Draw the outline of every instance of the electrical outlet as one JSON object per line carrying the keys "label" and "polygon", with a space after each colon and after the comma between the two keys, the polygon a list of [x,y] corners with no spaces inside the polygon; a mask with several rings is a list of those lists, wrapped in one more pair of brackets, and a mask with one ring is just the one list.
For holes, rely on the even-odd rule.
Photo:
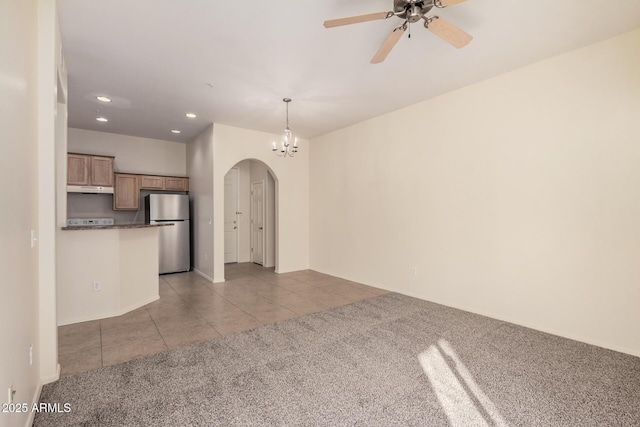
{"label": "electrical outlet", "polygon": [[29,365],[32,366],[33,364],[33,347],[32,343],[29,347]]}
{"label": "electrical outlet", "polygon": [[7,402],[8,404],[12,404],[16,391],[14,388],[13,384],[12,383],[8,389],[8,396]]}
{"label": "electrical outlet", "polygon": [[93,291],[100,291],[101,289],[101,283],[97,281],[93,281],[92,287],[93,289]]}
{"label": "electrical outlet", "polygon": [[412,272],[413,276],[417,276],[417,267],[415,266],[412,267]]}
{"label": "electrical outlet", "polygon": [[35,230],[31,230],[30,233],[30,247],[33,248],[35,247],[37,239]]}

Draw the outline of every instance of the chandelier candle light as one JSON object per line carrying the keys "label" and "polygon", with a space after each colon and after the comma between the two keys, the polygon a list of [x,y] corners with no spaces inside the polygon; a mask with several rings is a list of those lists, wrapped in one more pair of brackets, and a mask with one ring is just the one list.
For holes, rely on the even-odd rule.
{"label": "chandelier candle light", "polygon": [[286,104],[286,127],[284,131],[284,137],[282,143],[281,149],[279,151],[274,140],[273,145],[272,151],[277,155],[283,157],[288,157],[286,156],[294,157],[295,153],[297,153],[298,146],[297,137],[293,140],[293,145],[291,145],[292,133],[289,127],[288,106],[291,101],[291,98],[284,98],[283,100]]}

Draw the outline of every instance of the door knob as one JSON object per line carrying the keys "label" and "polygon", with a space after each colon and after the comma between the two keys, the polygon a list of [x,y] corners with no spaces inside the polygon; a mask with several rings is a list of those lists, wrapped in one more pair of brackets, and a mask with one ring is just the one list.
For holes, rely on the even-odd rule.
{"label": "door knob", "polygon": [[263,227],[259,227],[259,230],[263,230]]}
{"label": "door knob", "polygon": [[233,229],[237,229],[237,226],[234,226]]}

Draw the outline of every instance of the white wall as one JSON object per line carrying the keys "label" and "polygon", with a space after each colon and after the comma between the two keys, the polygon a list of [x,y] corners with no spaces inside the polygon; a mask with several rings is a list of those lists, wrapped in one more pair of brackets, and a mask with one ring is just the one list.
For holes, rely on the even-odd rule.
{"label": "white wall", "polygon": [[280,273],[308,268],[308,245],[309,241],[308,224],[309,213],[308,194],[308,175],[309,155],[307,142],[303,140],[300,144],[300,150],[295,158],[284,159],[275,156],[271,150],[272,141],[279,139],[281,136],[216,124],[214,131],[214,186],[213,190],[214,222],[214,281],[219,282],[224,281],[224,177],[230,168],[244,159],[255,159],[264,162],[274,174],[276,179],[276,202],[278,206],[276,222],[276,231],[277,237],[276,270]]}
{"label": "white wall", "polygon": [[145,138],[73,128],[68,129],[68,148],[69,152],[115,156],[114,171],[139,174],[187,176],[186,160],[187,146],[183,143]]}
{"label": "white wall", "polygon": [[213,218],[214,214],[213,199],[213,125],[207,128],[193,140],[186,144],[186,163],[188,175],[190,179],[190,191],[192,239],[192,261],[194,270],[213,281],[214,262],[213,251]]}
{"label": "white wall", "polygon": [[618,37],[550,59],[312,140],[310,171],[310,268],[332,274],[640,356],[640,220],[640,125],[640,29]]}
{"label": "white wall", "polygon": [[[5,404],[7,389],[12,383],[17,391],[16,402],[31,402],[39,381],[39,362],[30,367],[27,355],[30,343],[38,348],[38,250],[30,248],[29,237],[30,230],[38,230],[38,169],[37,50],[37,10],[36,1],[0,2],[0,16],[7,16],[0,27],[0,51],[2,55],[0,66],[0,137],[0,180],[6,184],[2,191],[2,202],[0,206],[0,257],[2,275],[0,305],[0,321],[5,327],[0,328],[0,388],[3,392],[1,402]],[[26,414],[14,414],[0,413],[0,426],[16,426],[26,424]]]}
{"label": "white wall", "polygon": [[[65,106],[57,107],[56,81],[60,55],[60,43],[55,10],[55,0],[31,0],[18,2],[1,2],[0,14],[3,18],[0,27],[0,50],[2,57],[0,64],[0,116],[0,178],[6,183],[0,208],[0,255],[3,278],[0,284],[0,320],[4,326],[0,332],[0,386],[5,394],[11,385],[15,391],[14,403],[30,403],[36,401],[41,384],[57,378],[57,335],[55,321],[55,268],[56,192],[55,145],[58,135],[64,136],[64,132],[56,132],[57,126],[66,116]],[[32,413],[0,413],[0,426],[20,426],[31,423]],[[38,239],[33,248],[29,240],[32,230]],[[29,359],[29,346],[33,346],[33,364]],[[62,84],[67,77],[61,74]]]}
{"label": "white wall", "polygon": [[39,0],[38,5],[38,186],[38,228],[35,232],[38,236],[38,308],[39,335],[38,344],[34,346],[35,359],[40,368],[40,381],[44,384],[58,380],[60,369],[57,358],[56,292],[57,288],[57,243],[58,221],[65,210],[58,205],[60,199],[59,190],[64,184],[58,180],[59,173],[66,173],[66,169],[60,172],[57,160],[66,146],[66,135],[67,117],[66,94],[67,80],[56,10],[56,0]]}

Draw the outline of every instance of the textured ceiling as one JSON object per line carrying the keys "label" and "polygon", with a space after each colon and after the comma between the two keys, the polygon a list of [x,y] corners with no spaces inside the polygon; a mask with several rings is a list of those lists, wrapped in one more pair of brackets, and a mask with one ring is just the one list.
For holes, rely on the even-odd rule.
{"label": "textured ceiling", "polygon": [[[383,64],[372,65],[368,62],[400,19],[396,17],[325,30],[323,20],[392,9],[392,0],[276,0],[266,1],[170,0],[58,0],[63,47],[69,74],[69,126],[158,139],[188,142],[211,122],[281,134],[285,119],[284,97],[291,97],[290,120],[292,131],[303,138],[312,138],[579,47],[593,43],[640,27],[640,0],[628,0],[606,3],[594,0],[522,1],[471,0],[435,12],[475,37],[472,43],[460,50],[453,48],[417,24],[411,26],[411,38],[403,37]],[[115,101],[106,105],[95,100],[96,95],[108,95]],[[100,114],[110,120],[103,124],[94,120]],[[186,111],[198,114],[197,119],[186,119]],[[170,134],[170,128],[183,131],[178,135]]]}

